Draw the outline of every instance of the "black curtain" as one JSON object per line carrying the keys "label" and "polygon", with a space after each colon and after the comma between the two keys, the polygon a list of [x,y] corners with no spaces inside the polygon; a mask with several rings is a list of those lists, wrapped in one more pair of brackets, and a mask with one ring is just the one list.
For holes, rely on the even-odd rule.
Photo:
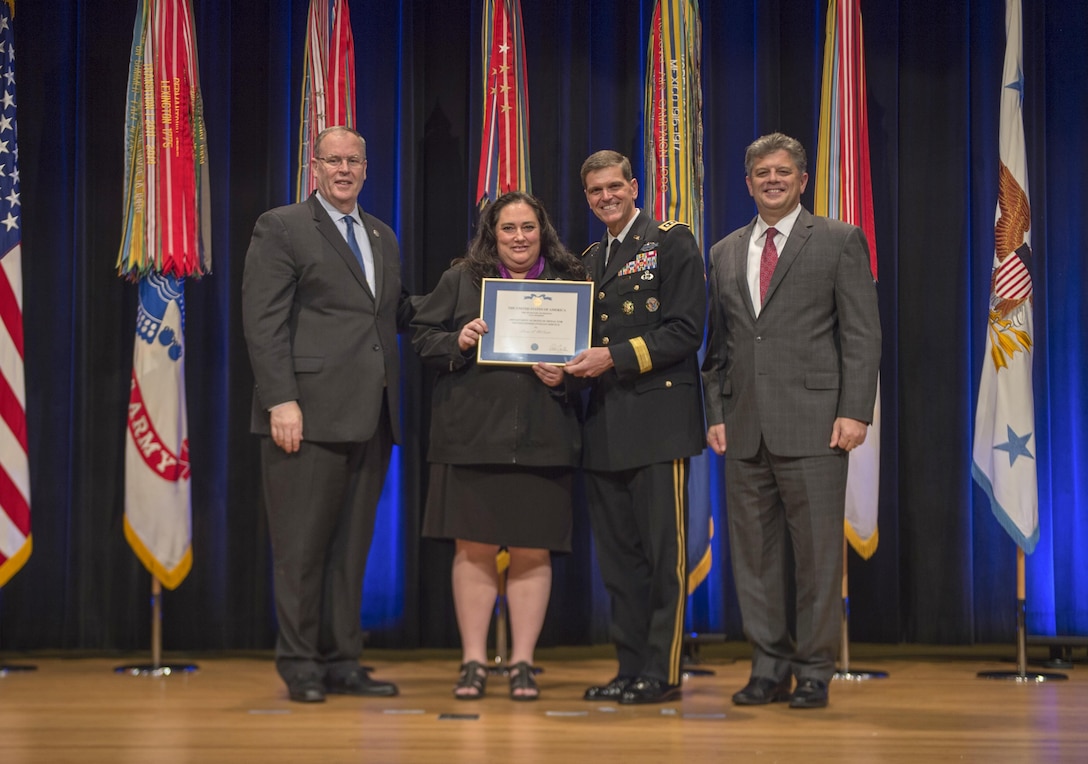
{"label": "black curtain", "polygon": [[[865,0],[864,17],[884,347],[880,547],[869,562],[850,555],[854,639],[959,643],[1012,638],[1015,549],[969,476],[974,406],[982,360],[997,177],[997,110],[1004,43],[1004,1]],[[21,2],[15,14],[23,238],[23,293],[34,551],[28,563],[0,592],[0,648],[136,649],[149,644],[149,578],[122,533],[124,432],[137,294],[113,272],[120,238],[127,70],[136,2]],[[252,225],[261,212],[291,199],[306,0],[194,0],[212,179],[213,275],[187,285],[187,383],[192,470],[194,569],[164,600],[166,649],[269,648],[275,629],[256,443],[248,433],[251,376],[240,327],[240,275]],[[1029,622],[1036,633],[1088,633],[1088,487],[1084,482],[1085,424],[1086,218],[1088,11],[1080,2],[1024,0],[1025,121],[1036,258],[1036,411],[1042,540],[1029,562]],[[368,179],[360,203],[398,231],[409,289],[425,293],[471,237],[479,134],[481,0],[352,0],[359,126],[368,141]],[[570,3],[522,0],[528,63],[533,191],[543,199],[568,247],[578,252],[602,232],[581,194],[578,171],[585,155],[611,147],[630,155],[641,175],[643,67],[652,0]],[[802,140],[815,160],[825,3],[776,0],[703,0],[702,9],[707,244],[719,239],[755,214],[743,180],[743,148],[759,134],[781,129]],[[455,645],[447,544],[419,540],[430,382],[403,339],[406,439],[390,477],[362,611],[373,645],[410,647]],[[558,561],[544,644],[604,641],[607,615],[584,512],[577,512],[574,553]],[[718,479],[714,569],[691,603],[692,628],[740,636]]]}

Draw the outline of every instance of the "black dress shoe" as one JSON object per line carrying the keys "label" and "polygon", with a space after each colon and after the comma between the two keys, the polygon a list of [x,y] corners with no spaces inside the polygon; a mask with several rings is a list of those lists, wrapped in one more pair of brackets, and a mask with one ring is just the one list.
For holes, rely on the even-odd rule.
{"label": "black dress shoe", "polygon": [[617,676],[608,683],[603,685],[589,687],[584,694],[583,699],[590,701],[619,701],[624,691],[635,679],[630,677]]}
{"label": "black dress shoe", "polygon": [[345,675],[334,677],[326,677],[325,684],[325,689],[328,693],[335,694],[374,697],[390,697],[398,695],[398,688],[392,683],[372,679],[367,671],[360,668]]}
{"label": "black dress shoe", "polygon": [[790,691],[791,679],[788,675],[784,680],[780,681],[762,677],[753,677],[743,689],[735,693],[732,697],[732,702],[737,705],[749,706],[762,705],[790,700]]}
{"label": "black dress shoe", "polygon": [[314,680],[307,680],[293,683],[288,685],[288,694],[291,701],[303,703],[317,703],[324,702],[326,698],[325,690],[323,685],[320,681]]}
{"label": "black dress shoe", "polygon": [[680,684],[673,685],[661,680],[642,677],[629,684],[622,694],[619,700],[620,704],[643,704],[667,702],[680,699],[682,693]]}
{"label": "black dress shoe", "polygon": [[812,679],[805,679],[800,682],[790,701],[789,707],[802,709],[823,708],[828,705],[828,683],[822,680]]}

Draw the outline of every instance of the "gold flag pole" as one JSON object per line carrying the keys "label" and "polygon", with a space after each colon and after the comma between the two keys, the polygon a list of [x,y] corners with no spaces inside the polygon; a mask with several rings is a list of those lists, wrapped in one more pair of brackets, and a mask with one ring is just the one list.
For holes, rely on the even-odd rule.
{"label": "gold flag pole", "polygon": [[195,664],[184,663],[172,664],[162,664],[162,586],[158,578],[152,575],[151,592],[151,664],[130,664],[119,666],[114,669],[115,673],[126,674],[133,676],[168,676],[175,673],[188,673],[195,672],[199,667]]}
{"label": "gold flag pole", "polygon": [[1066,674],[1046,672],[1027,672],[1026,603],[1026,556],[1024,550],[1017,546],[1017,612],[1016,616],[1017,668],[1016,672],[1006,671],[988,671],[978,672],[977,678],[1006,680],[1022,683],[1043,683],[1049,681],[1059,681],[1069,679]]}
{"label": "gold flag pole", "polygon": [[844,535],[843,550],[842,588],[841,590],[842,604],[841,637],[840,646],[840,667],[833,676],[832,679],[847,681],[862,681],[887,678],[888,672],[866,669],[851,669],[850,662],[849,617],[848,552],[849,545]]}

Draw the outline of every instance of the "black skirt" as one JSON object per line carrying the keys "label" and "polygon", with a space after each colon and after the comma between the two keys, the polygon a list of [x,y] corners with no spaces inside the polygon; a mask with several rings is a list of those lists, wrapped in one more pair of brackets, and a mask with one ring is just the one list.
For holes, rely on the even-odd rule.
{"label": "black skirt", "polygon": [[568,467],[530,467],[518,465],[485,465],[475,466],[431,464],[430,481],[422,533],[425,537],[459,539],[502,546],[543,548],[558,552],[570,552],[572,515],[571,496],[573,469]]}

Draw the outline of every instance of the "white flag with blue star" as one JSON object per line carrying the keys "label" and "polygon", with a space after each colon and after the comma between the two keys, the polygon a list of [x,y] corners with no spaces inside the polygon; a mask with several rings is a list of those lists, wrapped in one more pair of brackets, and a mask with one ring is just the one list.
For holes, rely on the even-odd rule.
{"label": "white flag with blue star", "polygon": [[1023,87],[1021,13],[1020,0],[1006,0],[1006,44],[1000,112],[999,145],[1000,159],[998,200],[986,350],[980,384],[974,436],[972,473],[976,481],[987,491],[995,516],[1025,553],[1032,553],[1038,540],[1038,501],[1032,367],[1034,343],[1032,261],[1025,140],[1022,115]]}

